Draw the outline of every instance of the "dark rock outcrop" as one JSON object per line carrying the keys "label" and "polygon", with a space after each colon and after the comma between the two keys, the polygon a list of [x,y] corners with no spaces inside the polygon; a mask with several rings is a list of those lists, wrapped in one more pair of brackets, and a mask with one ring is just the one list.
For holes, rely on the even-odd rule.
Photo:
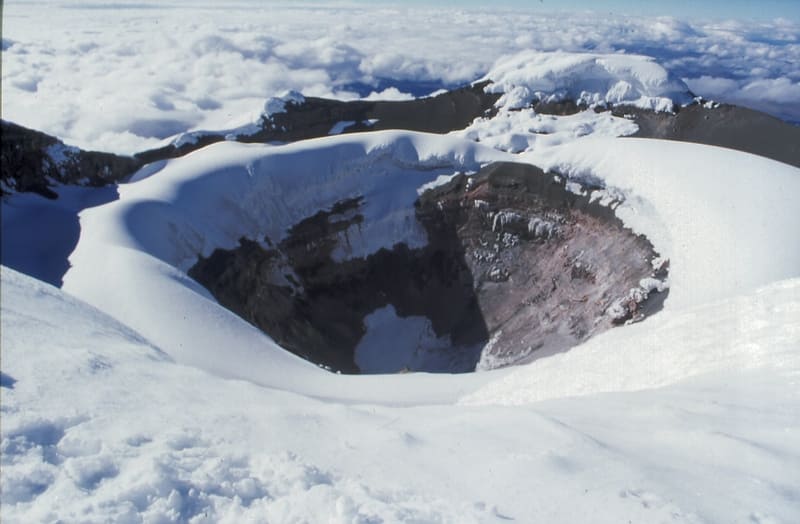
{"label": "dark rock outcrop", "polygon": [[[207,288],[225,306],[263,330],[290,351],[328,368],[347,373],[359,372],[354,360],[354,349],[366,332],[363,318],[377,309],[392,304],[400,317],[421,316],[430,319],[435,333],[451,335],[451,343],[467,350],[481,346],[488,338],[474,293],[473,279],[457,235],[450,225],[428,219],[425,223],[430,242],[425,248],[411,250],[401,243],[390,250],[382,249],[368,257],[336,262],[331,257],[344,231],[361,223],[364,217],[357,212],[362,199],[352,199],[343,201],[296,224],[280,244],[265,248],[254,242],[242,239],[238,248],[229,251],[217,250],[207,259],[201,259],[188,273]],[[469,366],[451,371],[472,371],[477,361],[475,350]]]}
{"label": "dark rock outcrop", "polygon": [[622,107],[613,109],[616,116],[628,115],[640,128],[634,137],[668,139],[723,147],[759,155],[795,166],[800,167],[800,127],[792,125],[770,115],[746,108],[727,104],[709,105],[697,103],[679,109],[675,114],[657,113],[636,108]]}
{"label": "dark rock outcrop", "polygon": [[[422,214],[439,214],[444,221],[454,221],[476,284],[476,293],[490,339],[483,351],[483,365],[489,367],[521,362],[566,349],[620,322],[640,319],[646,303],[656,310],[666,294],[643,289],[639,282],[645,279],[663,280],[667,275],[652,268],[657,255],[649,241],[625,228],[612,210],[619,202],[606,206],[591,200],[588,187],[580,195],[569,190],[564,179],[525,164],[499,163],[488,166],[473,177],[457,176],[450,183],[423,194],[420,200]],[[626,299],[636,289],[636,301]]]}
{"label": "dark rock outcrop", "polygon": [[6,188],[22,192],[34,192],[50,198],[56,198],[56,194],[50,187],[55,183],[100,186],[121,181],[141,167],[142,162],[133,158],[106,153],[85,151],[66,145],[55,137],[5,121],[0,121],[0,178]]}
{"label": "dark rock outcrop", "polygon": [[[499,95],[484,93],[486,82],[460,88],[431,97],[405,101],[342,101],[311,97],[306,98],[301,104],[288,103],[285,112],[275,114],[261,122],[262,131],[251,135],[241,135],[235,140],[250,143],[289,142],[326,136],[338,122],[354,122],[341,132],[346,133],[374,130],[398,129],[437,133],[444,133],[464,128],[476,118],[492,112]],[[206,134],[195,143],[175,147],[171,145],[137,154],[137,158],[146,162],[181,156],[209,144],[225,140],[225,135]]]}
{"label": "dark rock outcrop", "polygon": [[[205,146],[228,139],[251,143],[288,142],[326,136],[338,122],[353,122],[341,131],[347,133],[373,130],[396,129],[441,133],[466,128],[475,118],[494,114],[498,95],[483,92],[488,81],[453,90],[433,97],[404,101],[341,101],[310,97],[300,104],[288,103],[285,111],[263,119],[258,133],[230,138],[222,134],[208,133],[178,147],[171,145],[138,153],[132,157],[85,151],[65,145],[57,138],[2,120],[2,180],[7,188],[22,192],[31,191],[53,198],[52,182],[98,186],[123,180],[146,163],[182,156]],[[695,103],[685,107],[675,107],[675,113],[660,113],[629,106],[596,108],[632,119],[640,128],[635,137],[669,139],[723,147],[756,154],[800,167],[800,128],[760,112],[732,105]],[[533,106],[537,112],[558,115],[573,114],[588,108],[571,100],[556,102],[538,102]]]}

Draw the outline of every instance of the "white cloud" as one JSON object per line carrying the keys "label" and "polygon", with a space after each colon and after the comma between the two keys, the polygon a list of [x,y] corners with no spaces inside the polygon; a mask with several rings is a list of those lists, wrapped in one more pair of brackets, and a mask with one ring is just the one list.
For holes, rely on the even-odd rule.
{"label": "white cloud", "polygon": [[685,81],[693,92],[698,93],[702,93],[706,96],[719,96],[723,98],[730,96],[730,94],[740,89],[740,82],[729,78],[714,77],[705,75],[697,78],[687,78]]}
{"label": "white cloud", "polygon": [[2,117],[57,135],[81,147],[131,152],[154,146],[168,134],[193,128],[214,129],[259,109],[268,97],[292,88],[313,96],[352,97],[357,90],[364,96],[372,92],[426,94],[442,86],[465,83],[481,77],[499,57],[525,49],[609,52],[625,51],[654,56],[705,97],[748,105],[793,120],[800,120],[800,24],[790,20],[713,22],[577,13],[569,15],[527,12],[389,7],[301,6],[248,3],[236,7],[178,3],[163,7],[154,2],[122,8],[112,2],[99,5],[5,3],[4,12]]}
{"label": "white cloud", "polygon": [[390,87],[378,92],[374,91],[364,98],[366,100],[374,100],[385,101],[389,100],[396,101],[409,100],[414,98],[411,94],[403,93],[395,87]]}
{"label": "white cloud", "polygon": [[702,93],[706,98],[728,102],[756,108],[790,120],[800,122],[800,81],[793,81],[788,77],[770,78],[746,78],[742,80],[705,76],[684,80],[695,93]]}

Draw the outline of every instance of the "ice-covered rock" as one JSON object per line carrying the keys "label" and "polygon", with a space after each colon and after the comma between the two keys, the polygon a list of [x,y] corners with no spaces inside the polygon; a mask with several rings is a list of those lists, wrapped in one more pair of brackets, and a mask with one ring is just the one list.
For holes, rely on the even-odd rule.
{"label": "ice-covered rock", "polygon": [[551,222],[536,217],[532,217],[528,222],[528,234],[534,238],[549,238],[555,234],[556,230],[556,226]]}
{"label": "ice-covered rock", "polygon": [[499,60],[483,79],[493,81],[485,88],[487,92],[503,94],[496,104],[498,108],[517,109],[527,107],[534,102],[555,102],[571,100],[587,106],[628,105],[658,111],[671,111],[675,105],[684,105],[692,102],[694,98],[686,84],[649,57],[638,55],[525,51]]}
{"label": "ice-covered rock", "polygon": [[509,226],[517,225],[526,222],[526,218],[517,212],[504,210],[496,213],[493,218],[492,231],[497,232],[502,231]]}
{"label": "ice-covered rock", "polygon": [[515,211],[507,210],[502,210],[493,215],[492,222],[492,232],[504,232],[509,230],[519,232],[531,239],[539,238],[546,239],[550,238],[557,232],[557,226],[552,222],[539,217],[527,217]]}
{"label": "ice-covered rock", "polygon": [[285,112],[286,110],[286,106],[290,104],[295,105],[299,105],[305,102],[305,98],[301,93],[291,90],[280,96],[275,97],[271,97],[265,102],[262,114],[266,119],[271,119],[273,115]]}

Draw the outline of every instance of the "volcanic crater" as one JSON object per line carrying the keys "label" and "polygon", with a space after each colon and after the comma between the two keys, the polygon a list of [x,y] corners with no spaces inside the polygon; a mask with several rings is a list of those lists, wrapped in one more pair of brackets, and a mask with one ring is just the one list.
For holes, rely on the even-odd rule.
{"label": "volcanic crater", "polygon": [[613,212],[618,202],[591,197],[595,188],[568,184],[565,178],[526,164],[494,163],[471,175],[457,174],[446,183],[423,192],[414,204],[414,216],[427,235],[427,245],[413,248],[402,242],[364,257],[345,259],[333,255],[364,224],[364,197],[347,198],[294,224],[280,242],[241,239],[236,249],[218,249],[206,258],[200,257],[188,274],[208,289],[221,304],[264,331],[286,349],[325,368],[341,373],[468,372],[517,364],[565,350],[613,326],[639,320],[659,309],[668,291],[665,284],[668,268],[647,239],[630,231]]}

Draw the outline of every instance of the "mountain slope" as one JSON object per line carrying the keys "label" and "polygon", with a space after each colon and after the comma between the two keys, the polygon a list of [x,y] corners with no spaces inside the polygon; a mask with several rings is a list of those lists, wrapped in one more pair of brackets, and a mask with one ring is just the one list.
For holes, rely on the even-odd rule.
{"label": "mountain slope", "polygon": [[[749,295],[672,316],[664,326],[671,337],[643,334],[651,321],[608,333],[608,345],[593,344],[597,355],[579,347],[546,367],[521,368],[517,374],[466,399],[467,405],[440,405],[396,408],[376,403],[368,387],[359,401],[341,404],[222,378],[172,361],[134,332],[61,291],[2,268],[2,449],[3,521],[14,522],[50,520],[203,522],[280,521],[313,522],[504,522],[509,519],[614,522],[622,520],[689,522],[745,521],[790,523],[797,515],[795,479],[800,457],[798,367],[800,281],[784,281]],[[685,355],[713,354],[721,359],[715,366],[698,368],[693,358],[653,360],[650,353],[634,351],[643,338],[667,356],[676,344],[694,341]],[[718,340],[717,333],[739,330],[741,312],[756,326],[745,339]],[[425,375],[409,375],[384,387],[427,388]],[[734,357],[744,350],[753,357],[743,369]],[[596,391],[641,390],[647,391],[601,394]],[[674,372],[665,382],[664,368]]]}

